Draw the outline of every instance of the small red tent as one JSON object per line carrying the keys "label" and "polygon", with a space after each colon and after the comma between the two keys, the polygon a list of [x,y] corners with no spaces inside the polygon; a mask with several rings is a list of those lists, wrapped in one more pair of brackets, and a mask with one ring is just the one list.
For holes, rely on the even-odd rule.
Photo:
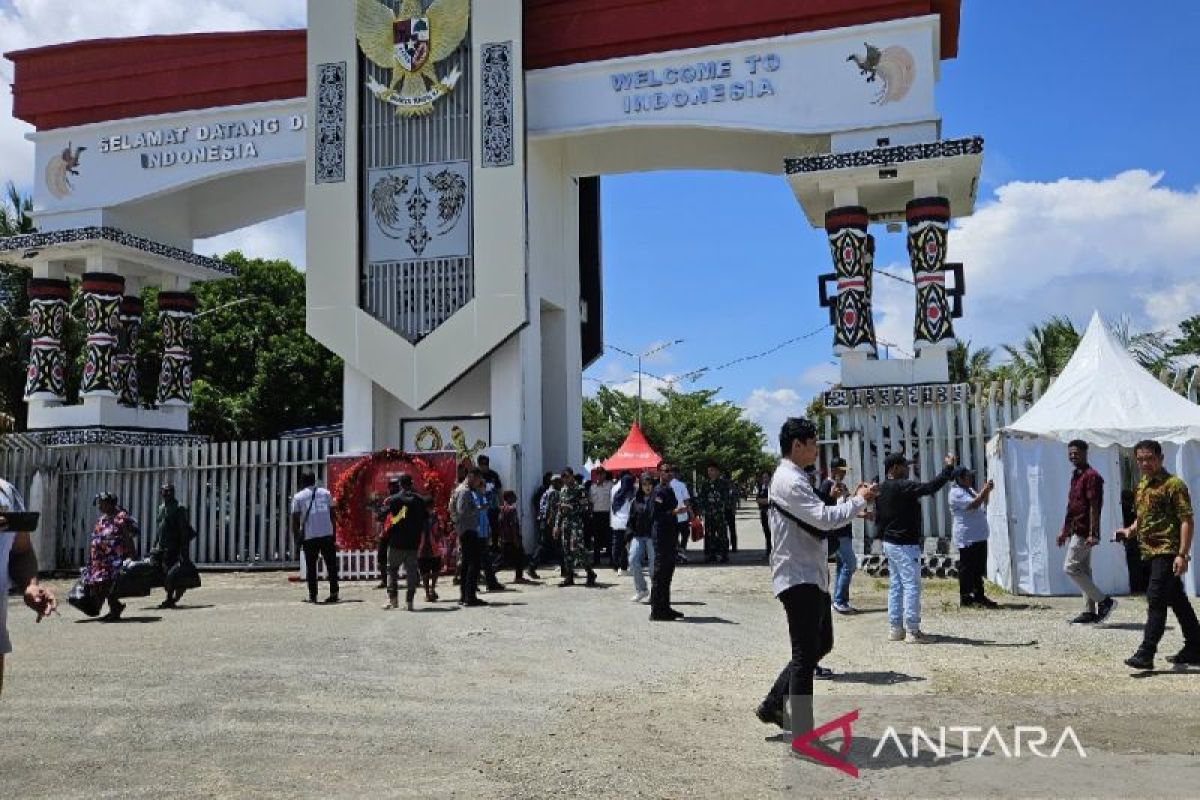
{"label": "small red tent", "polygon": [[618,449],[616,453],[603,463],[604,468],[610,472],[619,472],[623,471],[640,472],[655,469],[662,460],[661,456],[654,451],[647,441],[638,424],[634,422],[626,439]]}

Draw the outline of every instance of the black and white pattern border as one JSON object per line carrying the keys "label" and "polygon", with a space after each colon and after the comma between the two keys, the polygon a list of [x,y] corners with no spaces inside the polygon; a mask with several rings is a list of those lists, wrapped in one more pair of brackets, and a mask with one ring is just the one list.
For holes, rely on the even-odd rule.
{"label": "black and white pattern border", "polygon": [[784,162],[786,175],[803,174],[830,170],[869,167],[886,167],[908,162],[983,154],[984,141],[982,137],[965,138],[917,144],[887,147],[833,154],[827,154],[788,159]]}
{"label": "black and white pattern border", "polygon": [[346,111],[347,93],[346,62],[319,64],[317,68],[315,159],[315,180],[317,184],[345,182]]}
{"label": "black and white pattern border", "polygon": [[926,384],[911,386],[884,386],[848,389],[836,389],[824,392],[823,402],[826,409],[835,410],[859,408],[935,406],[968,402],[971,398],[971,384],[948,384]]}
{"label": "black and white pattern border", "polygon": [[196,253],[127,233],[116,228],[91,226],[41,233],[36,233],[0,238],[0,255],[12,253],[22,254],[59,245],[80,244],[91,242],[107,242],[187,264],[227,276],[235,276],[239,273],[235,267],[221,260],[200,255]]}
{"label": "black and white pattern border", "polygon": [[483,44],[481,52],[482,90],[482,113],[481,117],[482,135],[482,167],[511,167],[515,161],[514,127],[513,42]]}
{"label": "black and white pattern border", "polygon": [[135,430],[92,427],[88,428],[64,428],[29,431],[24,435],[35,444],[48,447],[83,446],[97,445],[139,447],[172,446],[191,446],[207,444],[211,440],[208,436],[167,431]]}

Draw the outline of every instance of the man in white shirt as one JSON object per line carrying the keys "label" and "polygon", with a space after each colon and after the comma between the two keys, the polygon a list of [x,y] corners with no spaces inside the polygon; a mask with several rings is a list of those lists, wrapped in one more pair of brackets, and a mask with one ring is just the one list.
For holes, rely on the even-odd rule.
{"label": "man in white shirt", "polygon": [[599,565],[601,551],[606,547],[610,549],[610,565],[614,571],[620,568],[620,555],[612,550],[613,537],[610,517],[612,496],[615,484],[612,478],[604,468],[600,467],[596,471],[588,489],[591,508],[590,524],[592,536],[593,564]]}
{"label": "man in white shirt", "polygon": [[953,474],[954,485],[949,491],[949,503],[952,519],[952,542],[959,552],[959,574],[960,602],[962,607],[978,606],[988,608],[999,608],[998,604],[985,596],[983,583],[986,570],[988,529],[986,515],[986,505],[995,485],[989,480],[979,492],[974,489],[974,473],[966,467],[958,467]]}
{"label": "man in white shirt", "polygon": [[670,485],[679,504],[679,508],[676,517],[676,525],[679,538],[679,548],[676,553],[676,562],[687,564],[688,559],[685,553],[690,538],[691,496],[687,486],[682,479],[680,469],[676,464],[672,469],[672,479]]}
{"label": "man in white shirt", "polygon": [[10,580],[22,589],[24,603],[37,614],[37,623],[55,611],[58,604],[51,591],[39,585],[37,578],[38,567],[29,532],[13,530],[4,515],[6,511],[16,513],[25,511],[23,500],[17,489],[12,484],[0,479],[0,693],[3,689],[4,658],[12,649],[6,626],[7,598]]}
{"label": "man in white shirt", "polygon": [[832,649],[833,637],[826,534],[847,525],[875,495],[877,487],[861,485],[851,496],[834,505],[827,505],[816,493],[804,468],[816,462],[818,450],[816,426],[808,419],[790,418],[783,424],[779,438],[782,457],[770,485],[768,513],[772,539],[771,563],[773,589],[787,616],[792,655],[756,712],[761,721],[789,729],[786,700],[792,697],[791,730],[798,734],[812,729],[813,670]]}
{"label": "man in white shirt", "polygon": [[308,592],[308,602],[316,604],[318,591],[317,558],[324,559],[331,592],[324,603],[337,603],[339,599],[338,564],[334,524],[334,506],[331,495],[327,490],[316,486],[315,474],[305,472],[300,477],[300,490],[293,498],[291,506],[292,532],[304,554]]}

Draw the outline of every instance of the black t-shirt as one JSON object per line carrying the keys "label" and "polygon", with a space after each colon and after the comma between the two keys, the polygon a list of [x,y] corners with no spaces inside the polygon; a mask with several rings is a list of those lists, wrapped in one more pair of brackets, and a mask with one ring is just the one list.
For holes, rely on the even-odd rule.
{"label": "black t-shirt", "polygon": [[669,485],[660,484],[655,487],[650,496],[649,501],[652,510],[654,534],[673,539],[677,536],[675,509],[680,506],[676,495]]}
{"label": "black t-shirt", "polygon": [[953,467],[947,467],[936,478],[926,483],[906,479],[902,480],[889,479],[880,484],[875,506],[876,532],[885,542],[901,545],[918,545],[921,538],[921,519],[920,498],[936,493],[949,481],[953,471]]}
{"label": "black t-shirt", "polygon": [[[817,489],[817,493],[821,500],[827,505],[832,506],[837,505],[839,501],[832,497],[832,492],[839,484],[830,479],[825,479]],[[851,537],[853,532],[852,526],[848,525],[834,531],[833,535],[839,537]]]}
{"label": "black t-shirt", "polygon": [[404,550],[414,550],[418,548],[429,517],[428,504],[425,498],[411,491],[402,491],[388,497],[384,502],[387,513],[384,519],[388,526],[386,530],[389,546]]}

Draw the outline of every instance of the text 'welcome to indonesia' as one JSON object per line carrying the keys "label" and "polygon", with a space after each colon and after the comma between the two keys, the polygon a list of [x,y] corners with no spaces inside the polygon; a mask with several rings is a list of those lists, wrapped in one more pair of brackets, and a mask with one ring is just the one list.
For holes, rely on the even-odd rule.
{"label": "text 'welcome to indonesia'", "polygon": [[610,75],[610,80],[614,93],[623,94],[624,113],[629,114],[651,112],[683,107],[776,96],[775,86],[768,74],[778,72],[782,65],[780,57],[775,54],[749,56],[744,59],[746,75],[734,78],[734,61],[726,60],[701,62],[680,67],[623,72]]}

